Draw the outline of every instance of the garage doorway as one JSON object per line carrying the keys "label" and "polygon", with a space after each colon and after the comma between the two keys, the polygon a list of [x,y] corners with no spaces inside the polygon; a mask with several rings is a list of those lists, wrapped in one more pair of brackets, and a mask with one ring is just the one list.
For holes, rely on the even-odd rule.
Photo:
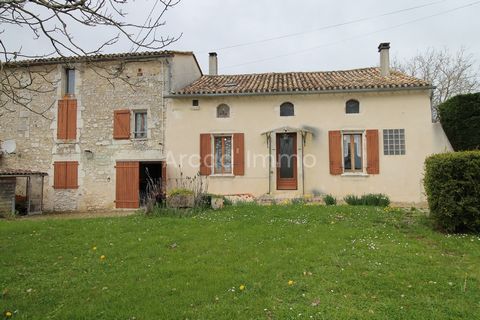
{"label": "garage doorway", "polygon": [[117,161],[115,168],[116,168],[116,208],[138,208],[144,205],[152,185],[156,185],[159,189],[155,198],[160,202],[164,197],[166,187],[166,165],[165,161]]}

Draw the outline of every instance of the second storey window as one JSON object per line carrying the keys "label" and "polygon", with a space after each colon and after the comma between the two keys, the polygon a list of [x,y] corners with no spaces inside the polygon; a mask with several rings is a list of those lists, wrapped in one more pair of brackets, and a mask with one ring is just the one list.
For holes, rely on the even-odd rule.
{"label": "second storey window", "polygon": [[214,174],[228,174],[232,173],[232,136],[214,136]]}
{"label": "second storey window", "polygon": [[353,100],[348,100],[346,103],[346,108],[345,110],[347,114],[358,114],[360,110],[359,111],[360,106],[359,101],[355,100],[351,99]]}
{"label": "second storey window", "polygon": [[230,108],[228,105],[224,104],[220,104],[217,108],[217,118],[229,118],[230,116]]}
{"label": "second storey window", "polygon": [[65,69],[66,74],[65,89],[65,94],[68,95],[74,95],[75,93],[75,69],[67,68],[69,69]]}
{"label": "second storey window", "polygon": [[134,138],[139,139],[143,139],[147,138],[147,112],[145,111],[135,111],[134,114],[135,123],[134,132]]}
{"label": "second storey window", "polygon": [[362,171],[362,164],[363,160],[362,149],[362,134],[343,134],[343,151],[344,171]]}
{"label": "second storey window", "polygon": [[294,106],[293,104],[289,102],[284,102],[286,103],[282,103],[280,107],[280,116],[294,116]]}

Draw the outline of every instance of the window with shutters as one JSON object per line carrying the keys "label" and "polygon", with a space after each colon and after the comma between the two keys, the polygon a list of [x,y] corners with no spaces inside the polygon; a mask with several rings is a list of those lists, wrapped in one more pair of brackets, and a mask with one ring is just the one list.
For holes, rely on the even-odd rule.
{"label": "window with shutters", "polygon": [[362,141],[363,137],[361,133],[350,133],[346,134],[343,134],[343,167],[345,172],[361,172],[363,169],[363,145]]}
{"label": "window with shutters", "polygon": [[134,138],[137,139],[146,139],[147,137],[147,111],[134,111],[134,122],[135,120],[134,127]]}
{"label": "window with shutters", "polygon": [[66,140],[71,140],[76,139],[77,123],[77,99],[59,99],[58,102],[57,127],[57,139]]}
{"label": "window with shutters", "polygon": [[78,161],[58,161],[54,163],[54,189],[78,189]]}
{"label": "window with shutters", "polygon": [[215,174],[232,174],[232,169],[232,135],[221,135],[219,136],[217,135],[213,137],[214,171]]}

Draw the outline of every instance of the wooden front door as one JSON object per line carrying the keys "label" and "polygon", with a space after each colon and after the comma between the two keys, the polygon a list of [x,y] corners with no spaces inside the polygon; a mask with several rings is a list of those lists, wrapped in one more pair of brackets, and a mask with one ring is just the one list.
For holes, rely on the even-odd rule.
{"label": "wooden front door", "polygon": [[116,162],[116,208],[139,208],[139,162]]}
{"label": "wooden front door", "polygon": [[297,133],[278,133],[276,136],[276,143],[277,181],[277,190],[297,190]]}

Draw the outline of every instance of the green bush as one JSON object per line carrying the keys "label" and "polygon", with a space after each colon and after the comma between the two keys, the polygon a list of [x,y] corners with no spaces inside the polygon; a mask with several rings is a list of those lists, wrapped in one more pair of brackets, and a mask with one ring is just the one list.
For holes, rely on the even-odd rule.
{"label": "green bush", "polygon": [[323,200],[326,205],[336,205],[337,203],[337,199],[331,195],[329,194],[323,196]]}
{"label": "green bush", "polygon": [[357,205],[376,206],[387,207],[390,203],[389,197],[383,194],[367,194],[360,196],[361,197],[354,195],[348,195],[344,197],[344,200],[347,204],[352,205]]}
{"label": "green bush", "polygon": [[476,93],[474,94],[470,94],[458,95],[449,99],[440,105],[438,108],[441,124],[454,150],[460,151],[480,149],[480,93]]}
{"label": "green bush", "polygon": [[173,189],[168,192],[168,196],[186,195],[192,195],[195,193],[192,191],[187,189],[179,188],[177,189]]}
{"label": "green bush", "polygon": [[457,152],[433,155],[426,159],[425,164],[425,174],[424,183],[430,209],[432,216],[439,227],[449,232],[480,232],[480,151],[465,151],[463,152]]}

